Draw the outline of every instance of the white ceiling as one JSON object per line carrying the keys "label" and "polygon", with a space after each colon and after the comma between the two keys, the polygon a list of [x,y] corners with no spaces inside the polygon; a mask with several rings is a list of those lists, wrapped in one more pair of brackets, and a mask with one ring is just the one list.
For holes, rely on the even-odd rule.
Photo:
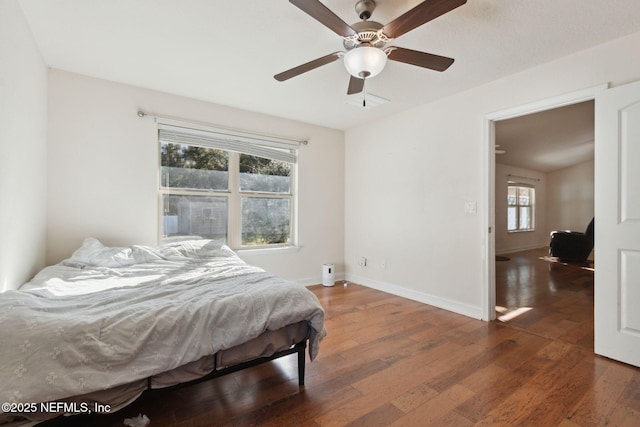
{"label": "white ceiling", "polygon": [[496,154],[496,162],[542,172],[550,172],[590,160],[594,158],[594,101],[589,101],[581,103],[496,122],[495,127],[495,139],[499,150],[504,150],[505,154]]}
{"label": "white ceiling", "polygon": [[[383,117],[640,30],[640,0],[474,0],[402,36],[391,44],[456,58],[456,62],[443,73],[390,61],[383,73],[367,82],[367,91],[391,101],[378,107],[365,109],[347,103],[348,76],[340,60],[284,82],[277,82],[272,75],[343,48],[340,37],[285,0],[234,1],[220,0],[19,0],[27,20],[46,63],[50,67],[333,128],[345,129]],[[418,4],[420,0],[377,0],[378,7],[371,19],[384,24]],[[323,0],[324,4],[349,24],[359,21],[354,10],[355,0]]]}

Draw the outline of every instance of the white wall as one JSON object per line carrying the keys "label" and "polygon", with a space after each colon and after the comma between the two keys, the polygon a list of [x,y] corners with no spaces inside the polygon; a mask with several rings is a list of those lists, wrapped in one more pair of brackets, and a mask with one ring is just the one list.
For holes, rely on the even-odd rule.
{"label": "white wall", "polygon": [[1,0],[0,5],[0,292],[17,287],[28,280],[38,270],[44,266],[45,252],[46,182],[47,70],[16,0]]}
{"label": "white wall", "polygon": [[[481,213],[489,210],[482,199],[484,176],[483,146],[485,141],[484,117],[488,114],[609,82],[619,85],[640,79],[640,55],[635,54],[640,43],[640,32],[632,35],[493,82],[376,122],[351,129],[346,132],[346,212],[345,261],[347,279],[403,295],[475,317],[482,317],[484,265],[484,222]],[[465,201],[478,201],[478,214],[464,213]],[[367,267],[358,267],[358,256],[367,256],[370,262]]]}
{"label": "white wall", "polygon": [[571,167],[548,173],[548,231],[559,230],[570,230],[584,232],[588,224],[594,216],[594,161],[590,160]]}
{"label": "white wall", "polygon": [[[548,217],[547,213],[548,201],[548,195],[547,174],[540,172],[496,163],[495,172],[495,250],[496,254],[501,254],[538,248],[549,245]],[[535,231],[507,233],[507,183],[509,179],[535,186]],[[533,178],[530,180],[524,179],[510,178],[506,175]]]}
{"label": "white wall", "polygon": [[108,245],[158,244],[158,157],[157,126],[152,118],[139,118],[135,113],[140,109],[158,114],[226,127],[275,135],[309,140],[309,144],[301,147],[299,154],[299,251],[274,254],[242,255],[247,261],[289,279],[305,283],[321,283],[322,263],[335,262],[337,272],[343,272],[344,246],[344,136],[343,132],[235,109],[52,69],[49,74],[49,172],[47,238],[47,263],[55,263],[70,255],[86,236],[96,237]]}

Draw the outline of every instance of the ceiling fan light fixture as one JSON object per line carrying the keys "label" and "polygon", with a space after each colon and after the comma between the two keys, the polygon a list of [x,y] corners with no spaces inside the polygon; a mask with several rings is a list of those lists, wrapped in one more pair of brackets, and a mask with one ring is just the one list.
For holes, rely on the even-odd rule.
{"label": "ceiling fan light fixture", "polygon": [[344,57],[344,63],[346,68],[350,75],[359,78],[370,78],[379,74],[385,67],[387,60],[387,55],[383,50],[372,46],[360,46],[348,51]]}

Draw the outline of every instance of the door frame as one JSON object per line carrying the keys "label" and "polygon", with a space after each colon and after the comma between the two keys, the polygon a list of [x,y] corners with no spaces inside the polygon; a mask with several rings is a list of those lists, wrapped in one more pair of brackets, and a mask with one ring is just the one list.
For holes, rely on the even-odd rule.
{"label": "door frame", "polygon": [[483,239],[483,260],[484,258],[482,285],[482,318],[488,321],[495,320],[495,302],[496,298],[495,277],[495,122],[574,104],[586,101],[595,100],[596,94],[609,88],[609,84],[605,83],[577,91],[521,105],[490,113],[484,116],[482,159],[483,159],[482,184],[482,199],[485,205],[482,211]]}

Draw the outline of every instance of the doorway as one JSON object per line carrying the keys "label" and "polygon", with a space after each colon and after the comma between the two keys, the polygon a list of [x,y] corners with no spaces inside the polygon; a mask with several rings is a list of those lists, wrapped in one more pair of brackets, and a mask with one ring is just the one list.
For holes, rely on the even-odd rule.
{"label": "doorway", "polygon": [[593,351],[594,312],[593,263],[560,262],[548,256],[549,234],[551,230],[567,230],[584,231],[594,214],[594,101],[591,100],[495,122],[496,164],[495,192],[497,196],[495,206],[496,288],[496,321],[507,326],[576,345]]}
{"label": "doorway", "polygon": [[[600,85],[591,88],[521,106],[499,111],[485,116],[485,145],[483,150],[485,163],[483,185],[483,198],[486,202],[486,208],[483,212],[485,226],[485,272],[483,280],[483,318],[490,320],[496,320],[496,218],[496,161],[495,157],[496,133],[496,122],[511,119],[558,108],[594,100],[597,93],[606,89],[608,85]],[[532,242],[533,245],[540,245],[540,240]],[[548,235],[548,229],[543,232]]]}

